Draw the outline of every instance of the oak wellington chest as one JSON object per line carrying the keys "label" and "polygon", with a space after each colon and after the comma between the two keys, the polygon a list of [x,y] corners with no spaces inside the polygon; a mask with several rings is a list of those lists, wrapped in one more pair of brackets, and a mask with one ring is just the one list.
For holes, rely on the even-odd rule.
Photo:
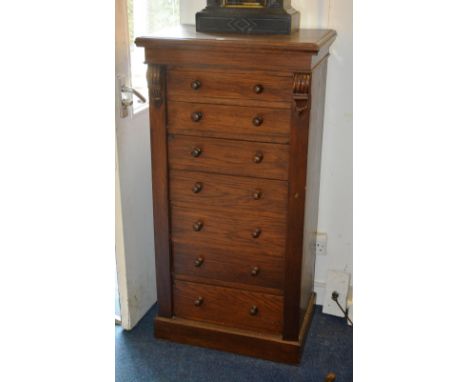
{"label": "oak wellington chest", "polygon": [[185,26],[154,37],[137,37],[136,44],[145,48],[149,93],[157,283],[159,311],[155,321],[155,337],[289,363],[299,363],[302,348],[311,319],[315,300],[313,285],[315,254],[303,249],[304,210],[307,186],[310,227],[316,229],[317,217],[324,102],[328,51],[337,34],[330,30],[302,30],[287,36],[209,35],[195,32],[195,27]]}

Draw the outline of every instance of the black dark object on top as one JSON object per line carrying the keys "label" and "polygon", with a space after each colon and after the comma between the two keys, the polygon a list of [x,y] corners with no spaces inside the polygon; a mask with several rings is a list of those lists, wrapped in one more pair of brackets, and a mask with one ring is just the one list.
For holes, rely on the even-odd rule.
{"label": "black dark object on top", "polygon": [[295,31],[299,28],[300,13],[291,7],[291,0],[207,0],[207,4],[206,8],[196,14],[196,30],[200,32],[217,33],[266,34],[289,34]]}

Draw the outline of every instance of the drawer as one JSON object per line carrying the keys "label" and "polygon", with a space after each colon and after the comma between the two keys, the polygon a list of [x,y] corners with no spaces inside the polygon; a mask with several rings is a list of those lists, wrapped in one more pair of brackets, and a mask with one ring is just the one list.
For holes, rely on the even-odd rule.
{"label": "drawer", "polygon": [[210,174],[199,172],[172,170],[169,175],[170,179],[170,199],[172,204],[179,206],[185,206],[200,205],[223,208],[227,207],[247,211],[252,211],[267,212],[281,216],[285,216],[287,211],[288,183],[283,181],[215,174]]}
{"label": "drawer", "polygon": [[245,255],[228,247],[209,250],[195,246],[191,244],[177,243],[173,243],[172,253],[173,259],[173,270],[176,275],[185,275],[206,278],[208,284],[210,279],[242,284],[251,285],[282,290],[283,286],[284,270],[284,259],[280,257],[264,257],[252,255]]}
{"label": "drawer", "polygon": [[172,68],[168,70],[167,77],[167,92],[169,100],[176,99],[184,101],[188,99],[193,100],[208,98],[249,99],[261,101],[292,101],[293,79],[291,74],[284,73],[246,72],[229,70],[221,71],[214,71],[201,68],[193,69]]}
{"label": "drawer", "polygon": [[236,141],[212,138],[183,136],[170,134],[168,138],[169,156],[169,169],[200,171],[225,174],[247,176],[283,180],[287,180],[288,176],[289,145],[252,142]]}
{"label": "drawer", "polygon": [[283,324],[283,297],[279,296],[215,286],[176,280],[173,286],[174,310],[175,316],[182,318],[208,322],[231,327],[274,333],[281,333]]}
{"label": "drawer", "polygon": [[284,256],[286,233],[286,216],[280,217],[269,215],[265,213],[247,212],[242,213],[233,209],[223,209],[209,208],[196,205],[188,209],[171,206],[171,236],[174,243],[184,243],[196,246],[207,244],[212,248],[224,249],[229,248],[251,253],[280,257]]}
{"label": "drawer", "polygon": [[278,109],[258,107],[248,107],[217,105],[199,103],[177,102],[168,102],[168,128],[170,133],[234,139],[241,139],[264,142],[289,143],[290,123],[291,116],[289,109]]}

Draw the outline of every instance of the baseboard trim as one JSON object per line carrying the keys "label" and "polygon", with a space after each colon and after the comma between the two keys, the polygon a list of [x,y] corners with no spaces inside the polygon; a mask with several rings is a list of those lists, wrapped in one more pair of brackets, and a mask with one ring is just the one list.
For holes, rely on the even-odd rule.
{"label": "baseboard trim", "polygon": [[316,293],[317,297],[316,301],[316,305],[319,305],[323,306],[325,296],[326,286],[326,282],[324,281],[315,281],[314,284],[314,290],[312,290]]}

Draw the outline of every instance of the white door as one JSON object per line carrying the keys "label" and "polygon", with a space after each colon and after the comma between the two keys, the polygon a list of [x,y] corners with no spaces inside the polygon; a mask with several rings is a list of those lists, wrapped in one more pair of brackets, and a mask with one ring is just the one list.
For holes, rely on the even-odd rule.
{"label": "white door", "polygon": [[131,77],[130,50],[127,15],[127,0],[116,0],[116,111],[116,252],[117,276],[120,299],[121,322],[124,329],[129,330],[135,326],[156,301],[156,275],[155,271],[151,173],[149,120],[147,107],[140,107],[139,112],[134,112],[134,106],[125,107],[122,103],[122,99],[129,104],[135,98],[134,104],[138,105],[136,98],[129,93],[122,93],[122,86],[127,86],[127,91],[131,89]]}

